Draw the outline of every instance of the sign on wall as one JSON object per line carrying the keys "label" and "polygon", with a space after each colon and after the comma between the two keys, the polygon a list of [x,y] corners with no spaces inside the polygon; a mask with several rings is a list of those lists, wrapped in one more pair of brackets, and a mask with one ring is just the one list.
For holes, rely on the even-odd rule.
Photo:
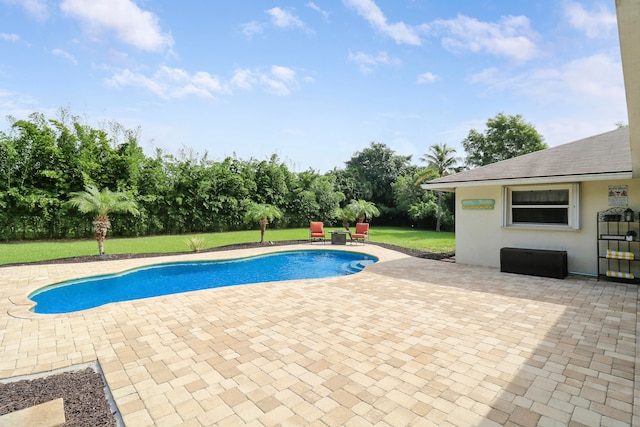
{"label": "sign on wall", "polygon": [[608,186],[608,206],[628,206],[628,185],[615,185],[613,186]]}
{"label": "sign on wall", "polygon": [[480,209],[489,210],[494,209],[495,201],[494,199],[466,199],[461,201],[462,209]]}

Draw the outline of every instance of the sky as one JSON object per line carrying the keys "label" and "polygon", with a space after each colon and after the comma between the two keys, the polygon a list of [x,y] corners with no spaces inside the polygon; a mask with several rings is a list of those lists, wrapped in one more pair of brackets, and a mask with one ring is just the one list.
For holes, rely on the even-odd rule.
{"label": "sky", "polygon": [[293,171],[344,169],[346,161],[375,141],[386,145],[399,155],[412,156],[412,164],[426,165],[420,160],[432,145],[445,143],[464,157],[462,142],[472,128],[483,133],[487,120],[499,113],[521,116],[535,127],[550,147],[615,129],[617,123],[628,123],[614,0],[331,0],[297,1],[287,0],[0,0],[0,131],[9,131],[8,115],[21,120],[36,111],[54,119],[62,107],[89,126],[106,129],[110,121],[139,131],[139,142],[149,156],[160,149],[167,154],[190,153],[220,161],[231,155],[244,160],[268,160],[274,154]]}

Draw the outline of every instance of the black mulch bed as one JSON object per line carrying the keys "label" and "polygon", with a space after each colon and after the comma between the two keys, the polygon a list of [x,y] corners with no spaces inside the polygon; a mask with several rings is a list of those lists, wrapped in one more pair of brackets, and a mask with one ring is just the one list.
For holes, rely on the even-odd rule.
{"label": "black mulch bed", "polygon": [[60,398],[63,398],[64,411],[66,420],[65,427],[106,426],[104,427],[117,426],[116,417],[112,412],[111,407],[104,391],[104,385],[101,376],[90,367],[83,370],[70,372],[65,372],[45,377],[0,384],[0,415],[27,408]]}
{"label": "black mulch bed", "polygon": [[[65,426],[71,427],[92,426],[116,426],[116,418],[112,412],[104,391],[104,386],[101,376],[88,367],[87,370],[58,374],[31,380],[24,380],[0,385],[0,415],[29,407],[59,398],[63,398],[66,420]],[[169,255],[186,254],[182,253],[144,254],[123,254],[100,256],[85,256],[59,259],[30,263],[29,265],[84,262],[151,257]],[[437,260],[451,259],[455,254],[451,253],[442,254],[413,249],[409,249],[387,244],[370,242],[370,244],[397,251],[415,257]],[[244,243],[212,248],[200,252],[210,252],[269,246],[288,246],[309,243],[305,241],[278,241],[263,243]],[[10,264],[14,265],[28,265],[26,264]]]}
{"label": "black mulch bed", "polygon": [[[27,263],[20,263],[6,264],[2,266],[35,265],[69,263],[78,263],[96,261],[102,261],[126,259],[164,256],[175,255],[185,255],[189,252],[176,252],[174,253],[151,253],[129,254],[107,254],[104,256],[96,255],[65,258]],[[238,249],[255,248],[269,246],[288,246],[308,243],[308,240],[289,240],[285,241],[277,241],[261,243],[242,243],[216,247],[200,251],[202,253],[233,250]],[[389,244],[370,242],[369,245],[375,245],[400,252],[414,257],[437,260],[449,259],[453,257],[455,253],[434,253],[422,250],[405,248]],[[316,246],[322,246],[322,243],[315,243]],[[330,245],[328,241],[326,245]]]}

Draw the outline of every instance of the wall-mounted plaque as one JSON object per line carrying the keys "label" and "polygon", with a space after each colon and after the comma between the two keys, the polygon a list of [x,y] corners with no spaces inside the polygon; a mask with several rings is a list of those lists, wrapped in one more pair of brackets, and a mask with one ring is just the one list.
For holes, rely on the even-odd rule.
{"label": "wall-mounted plaque", "polygon": [[462,210],[463,209],[489,210],[494,209],[495,201],[494,199],[466,199],[461,201]]}

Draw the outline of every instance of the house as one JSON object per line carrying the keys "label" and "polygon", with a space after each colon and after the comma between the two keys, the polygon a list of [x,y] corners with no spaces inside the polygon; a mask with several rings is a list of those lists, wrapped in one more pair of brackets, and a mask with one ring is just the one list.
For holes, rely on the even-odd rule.
{"label": "house", "polygon": [[[640,210],[640,179],[632,178],[632,165],[628,126],[613,131],[436,179],[422,185],[425,189],[456,192],[456,263],[500,267],[500,248],[508,247],[567,251],[568,270],[573,273],[593,275],[597,274],[597,213],[611,208],[610,204],[627,204],[636,211]],[[609,189],[626,189],[624,195],[609,195]]]}
{"label": "house", "polygon": [[[456,192],[456,262],[494,267],[500,267],[500,249],[506,247],[567,251],[568,272],[595,276],[603,268],[598,257],[601,253],[599,239],[603,233],[598,227],[598,213],[622,205],[636,211],[636,220],[640,209],[640,95],[640,19],[640,2],[633,0],[615,0],[629,122],[629,126],[573,142],[430,181],[422,185],[425,189]],[[624,248],[635,253],[636,258],[640,256],[638,246]],[[632,268],[640,269],[640,260]]]}

